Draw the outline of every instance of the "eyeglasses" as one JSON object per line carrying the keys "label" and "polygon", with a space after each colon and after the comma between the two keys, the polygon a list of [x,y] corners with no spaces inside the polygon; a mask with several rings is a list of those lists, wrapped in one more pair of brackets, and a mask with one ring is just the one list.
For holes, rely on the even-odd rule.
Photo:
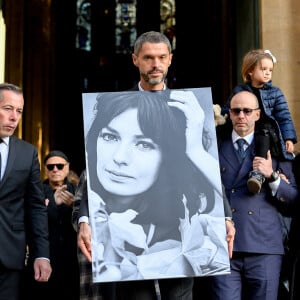
{"label": "eyeglasses", "polygon": [[259,108],[252,109],[250,108],[242,108],[244,109],[238,108],[230,108],[230,113],[231,111],[234,115],[238,116],[242,111],[246,116],[250,116],[251,115],[253,111],[261,109]]}
{"label": "eyeglasses", "polygon": [[62,170],[66,164],[59,163],[57,164],[50,164],[46,165],[46,166],[49,171],[53,171],[53,170],[55,166],[58,170]]}

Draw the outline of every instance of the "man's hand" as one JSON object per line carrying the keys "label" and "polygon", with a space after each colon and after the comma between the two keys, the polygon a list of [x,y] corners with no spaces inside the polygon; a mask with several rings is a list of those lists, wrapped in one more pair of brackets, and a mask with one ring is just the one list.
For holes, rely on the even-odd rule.
{"label": "man's hand", "polygon": [[254,157],[253,164],[253,168],[254,170],[258,170],[261,173],[267,178],[269,178],[271,175],[273,171],[272,164],[272,160],[270,152],[270,150],[268,150],[267,155],[267,159],[266,159],[262,157],[257,157],[259,156]]}
{"label": "man's hand", "polygon": [[33,269],[34,267],[34,277],[36,281],[43,282],[47,282],[51,274],[52,270],[50,263],[47,259],[41,258],[37,258],[36,260],[35,258]]}
{"label": "man's hand", "polygon": [[228,245],[228,250],[229,258],[232,258],[233,248],[234,239],[235,235],[236,232],[235,227],[232,221],[228,220],[225,221],[226,229],[226,238]]}
{"label": "man's hand", "polygon": [[84,255],[90,262],[92,261],[91,252],[91,229],[89,224],[85,222],[81,222],[79,227],[79,231],[77,239],[77,244],[81,251]]}
{"label": "man's hand", "polygon": [[74,202],[74,195],[68,191],[67,190],[67,185],[63,185],[56,190],[54,194],[55,201],[57,205],[65,204],[67,206],[72,206]]}

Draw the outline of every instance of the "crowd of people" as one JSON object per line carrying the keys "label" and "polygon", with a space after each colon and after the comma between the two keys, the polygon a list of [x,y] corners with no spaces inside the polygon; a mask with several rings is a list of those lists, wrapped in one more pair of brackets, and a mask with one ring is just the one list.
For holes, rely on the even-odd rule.
{"label": "crowd of people", "polygon": [[[93,117],[85,136],[86,166],[78,178],[70,169],[70,161],[65,153],[59,150],[51,150],[43,159],[46,177],[43,182],[37,152],[34,146],[14,136],[14,132],[21,118],[24,107],[23,91],[17,86],[9,83],[0,84],[0,232],[6,244],[0,248],[0,299],[115,300],[193,300],[197,291],[202,289],[204,299],[218,300],[295,300],[300,292],[297,288],[299,249],[297,234],[299,223],[300,156],[295,155],[296,133],[286,99],[281,90],[272,84],[272,74],[276,59],[269,50],[255,49],[246,53],[242,65],[243,85],[236,86],[222,109],[225,124],[216,126],[217,146],[217,157],[209,151],[211,139],[204,124],[206,114],[192,91],[167,89],[166,77],[173,58],[171,45],[166,35],[151,30],[140,35],[135,42],[132,60],[140,75],[140,82],[129,91],[98,94]],[[288,254],[286,246],[282,221],[285,217],[290,220]],[[281,286],[283,279],[288,296],[282,295]],[[284,266],[288,272],[282,277]]]}

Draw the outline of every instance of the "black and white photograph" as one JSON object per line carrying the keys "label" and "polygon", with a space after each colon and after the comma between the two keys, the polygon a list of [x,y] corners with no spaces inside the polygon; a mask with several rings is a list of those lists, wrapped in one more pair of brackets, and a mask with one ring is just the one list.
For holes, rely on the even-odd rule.
{"label": "black and white photograph", "polygon": [[143,91],[134,91],[103,93],[83,93],[83,110],[89,208],[89,220],[92,231],[92,262],[94,282],[105,282],[205,276],[229,274],[230,268],[226,236],[224,210],[211,91],[210,88],[167,90],[157,92]]}

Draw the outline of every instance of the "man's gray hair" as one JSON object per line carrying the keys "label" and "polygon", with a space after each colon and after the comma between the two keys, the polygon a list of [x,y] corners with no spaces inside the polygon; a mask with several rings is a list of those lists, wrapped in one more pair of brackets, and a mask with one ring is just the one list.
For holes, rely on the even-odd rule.
{"label": "man's gray hair", "polygon": [[0,86],[0,101],[3,100],[2,92],[5,90],[12,91],[17,94],[23,94],[23,92],[21,88],[13,84],[9,83],[1,83]]}
{"label": "man's gray hair", "polygon": [[134,46],[134,54],[137,55],[138,55],[140,50],[144,43],[148,42],[151,43],[163,43],[167,45],[169,53],[171,53],[172,49],[169,39],[162,33],[154,31],[150,31],[142,34],[136,39]]}

